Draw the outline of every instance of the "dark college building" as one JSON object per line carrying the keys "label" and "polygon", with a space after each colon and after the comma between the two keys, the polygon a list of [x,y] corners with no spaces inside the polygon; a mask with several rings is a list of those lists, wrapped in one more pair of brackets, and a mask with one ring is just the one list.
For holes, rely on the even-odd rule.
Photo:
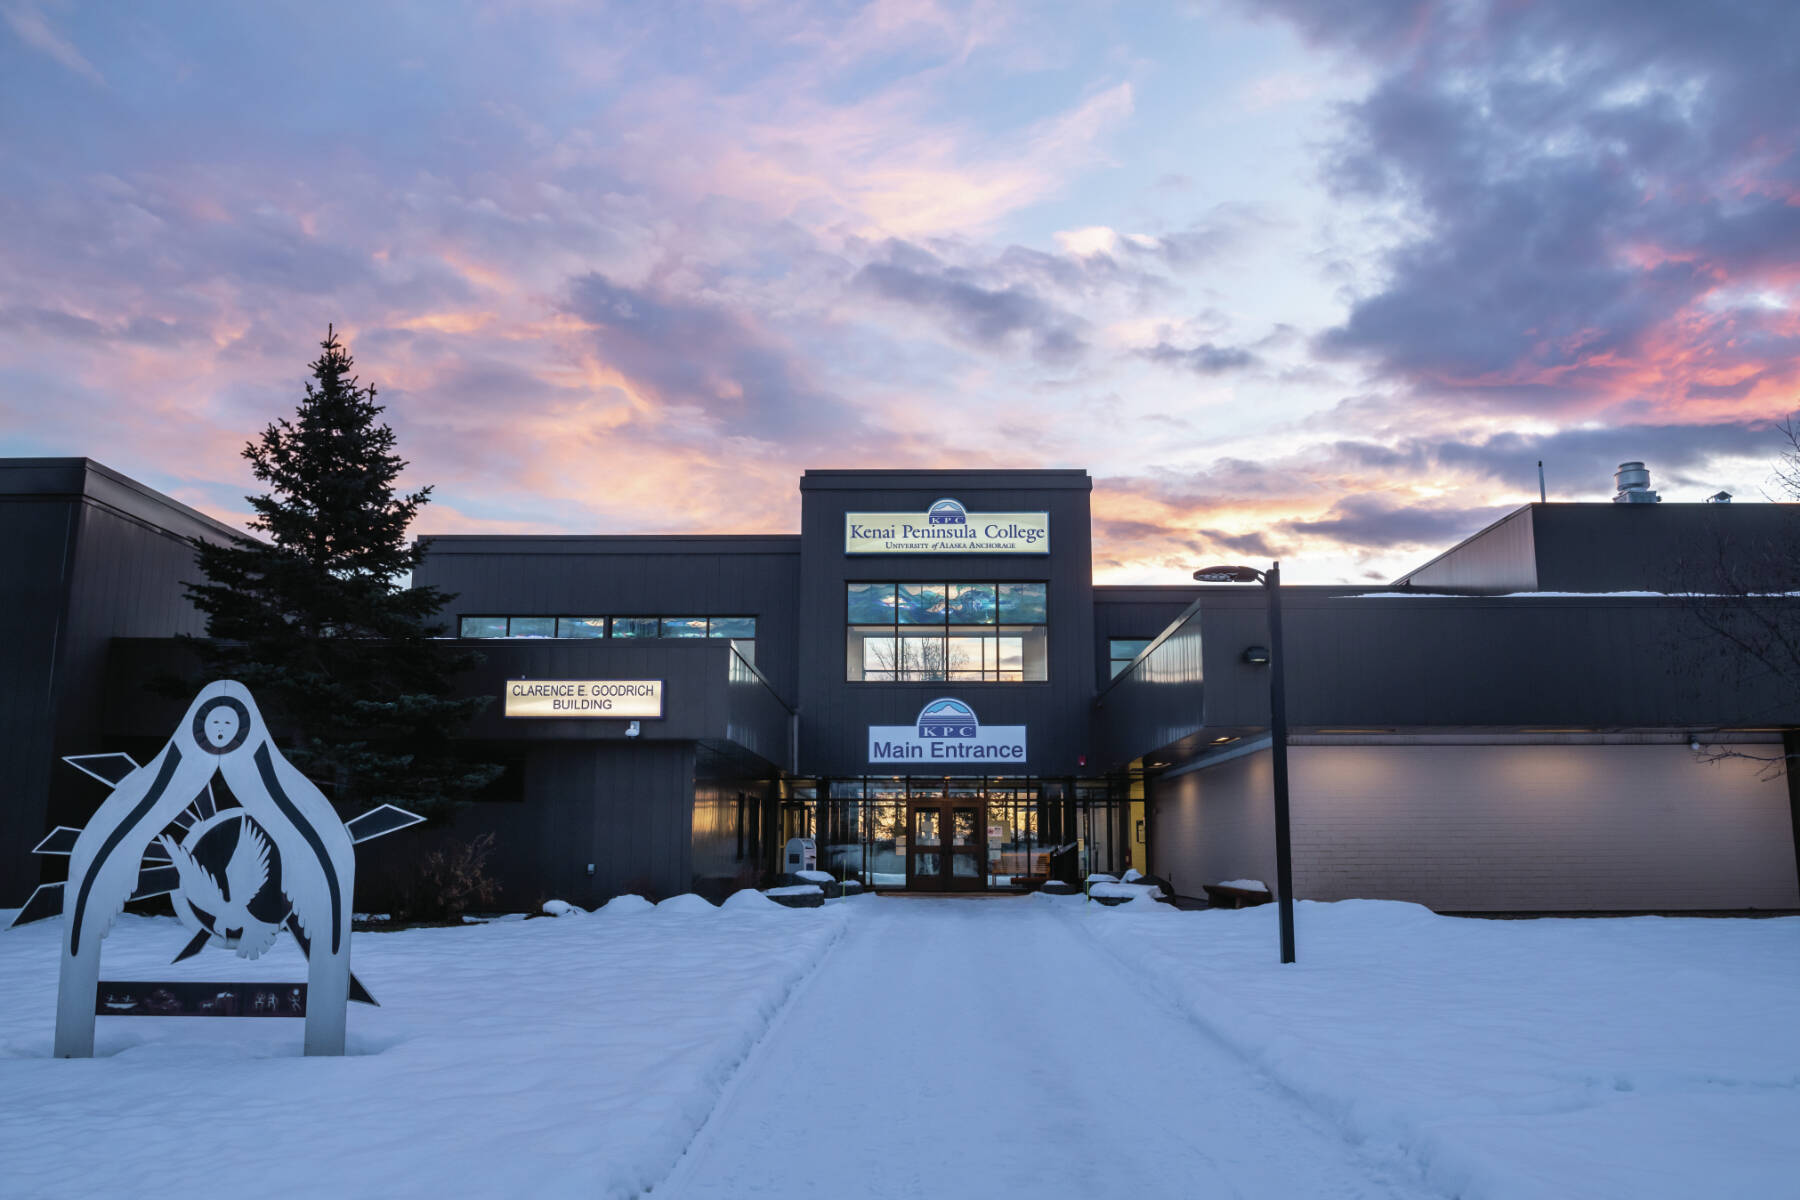
{"label": "dark college building", "polygon": [[[724,894],[774,877],[787,838],[816,838],[819,868],[883,889],[999,891],[1132,866],[1168,878],[1183,896],[1225,879],[1274,879],[1269,757],[1269,631],[1258,585],[1095,586],[1092,577],[1089,476],[1083,471],[816,471],[802,476],[800,532],[781,536],[428,536],[418,580],[456,594],[444,622],[485,658],[465,687],[494,701],[466,734],[507,775],[456,819],[455,837],[496,834],[495,869],[511,906],[557,897],[592,906],[619,892]],[[1782,758],[1800,724],[1800,704],[1779,675],[1727,655],[1693,610],[1694,572],[1718,546],[1747,554],[1786,535],[1790,506],[1652,503],[1646,484],[1624,474],[1619,504],[1529,504],[1389,586],[1283,588],[1297,896],[1411,899],[1445,911],[1655,911],[1797,908],[1795,799]],[[48,829],[84,823],[105,790],[57,759],[108,750],[154,754],[168,722],[141,686],[178,632],[202,632],[179,582],[195,572],[186,538],[232,538],[230,529],[86,459],[0,460],[1,600],[13,636],[0,651],[6,801],[0,804],[0,905],[15,905],[58,869],[30,852]]]}

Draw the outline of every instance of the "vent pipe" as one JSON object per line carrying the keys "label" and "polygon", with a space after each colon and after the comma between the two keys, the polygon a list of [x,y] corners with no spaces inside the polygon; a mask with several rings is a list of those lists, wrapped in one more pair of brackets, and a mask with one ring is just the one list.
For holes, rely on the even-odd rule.
{"label": "vent pipe", "polygon": [[1660,501],[1659,495],[1650,488],[1650,474],[1642,461],[1628,461],[1620,464],[1614,478],[1617,489],[1613,503],[1656,503]]}

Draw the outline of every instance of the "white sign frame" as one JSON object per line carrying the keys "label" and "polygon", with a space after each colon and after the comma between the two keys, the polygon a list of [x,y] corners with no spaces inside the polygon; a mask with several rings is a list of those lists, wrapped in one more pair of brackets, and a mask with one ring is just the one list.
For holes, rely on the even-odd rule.
{"label": "white sign frame", "polygon": [[1017,766],[1028,760],[1027,726],[982,726],[967,703],[948,696],[928,701],[913,724],[900,726],[868,726],[868,762],[873,763],[929,764],[937,768],[958,765],[988,765]]}
{"label": "white sign frame", "polygon": [[[503,717],[515,720],[573,719],[658,720],[665,716],[664,680],[546,680],[518,679],[506,681],[503,697]],[[649,694],[634,694],[626,689],[647,689]],[[534,711],[542,705],[550,705],[548,711]],[[530,695],[520,689],[534,689]],[[571,705],[566,710],[557,705]]]}
{"label": "white sign frame", "polygon": [[845,556],[909,554],[994,554],[1043,556],[1050,553],[1049,512],[970,513],[959,501],[946,497],[933,502],[924,513],[878,512],[845,512]]}

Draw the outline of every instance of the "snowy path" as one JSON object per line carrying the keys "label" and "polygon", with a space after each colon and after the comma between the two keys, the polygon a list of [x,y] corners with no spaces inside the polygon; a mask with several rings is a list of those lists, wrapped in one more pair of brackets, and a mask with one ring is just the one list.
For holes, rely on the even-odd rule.
{"label": "snowy path", "polygon": [[1367,1161],[1311,1113],[1166,1004],[1143,993],[1119,965],[1051,904],[1018,899],[948,900],[885,898],[862,902],[843,940],[801,989],[744,1065],[694,1145],[654,1195],[693,1200],[774,1196],[958,1197],[1039,1196],[1101,1200],[1108,1197],[1414,1197],[1424,1194],[1410,1177]]}

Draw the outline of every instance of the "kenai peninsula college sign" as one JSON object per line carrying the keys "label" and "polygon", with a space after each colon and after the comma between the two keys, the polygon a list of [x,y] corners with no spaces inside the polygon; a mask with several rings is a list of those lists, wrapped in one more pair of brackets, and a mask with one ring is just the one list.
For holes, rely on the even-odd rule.
{"label": "kenai peninsula college sign", "polygon": [[970,513],[955,499],[943,498],[932,503],[924,514],[846,512],[845,517],[845,551],[846,555],[927,553],[1048,554],[1048,512],[1000,513]]}
{"label": "kenai peninsula college sign", "polygon": [[981,726],[969,704],[952,698],[939,698],[926,704],[913,724],[904,726],[868,726],[869,748],[868,760],[873,763],[916,762],[991,762],[1020,763],[1027,758],[1027,730],[1025,726]]}

